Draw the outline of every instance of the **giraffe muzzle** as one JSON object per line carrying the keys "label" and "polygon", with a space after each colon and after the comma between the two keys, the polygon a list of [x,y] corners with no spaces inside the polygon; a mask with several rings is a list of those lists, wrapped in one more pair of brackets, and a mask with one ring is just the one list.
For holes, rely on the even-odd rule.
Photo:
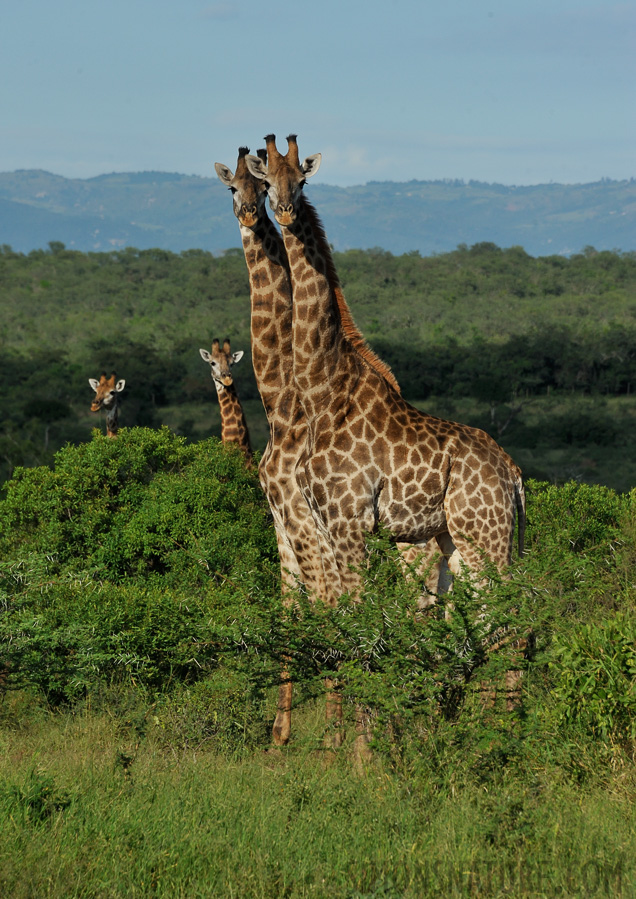
{"label": "giraffe muzzle", "polygon": [[239,217],[240,223],[246,227],[254,227],[258,221],[257,208],[255,204],[251,205],[242,205]]}
{"label": "giraffe muzzle", "polygon": [[293,204],[279,204],[275,213],[275,217],[279,224],[286,226],[293,224],[296,218],[296,214],[294,210]]}

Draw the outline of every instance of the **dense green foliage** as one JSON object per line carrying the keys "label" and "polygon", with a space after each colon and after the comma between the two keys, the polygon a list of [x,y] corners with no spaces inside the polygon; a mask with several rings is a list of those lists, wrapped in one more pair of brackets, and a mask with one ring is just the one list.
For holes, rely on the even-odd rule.
{"label": "dense green foliage", "polygon": [[[363,333],[393,369],[407,398],[430,412],[485,428],[517,459],[527,476],[556,481],[578,478],[624,490],[634,485],[636,473],[628,448],[636,438],[636,420],[632,399],[636,377],[636,257],[631,253],[596,252],[590,248],[577,255],[531,258],[519,247],[504,250],[486,242],[427,259],[416,253],[396,256],[381,250],[337,252],[334,258],[353,314]],[[46,464],[61,445],[88,439],[99,419],[88,411],[92,395],[87,379],[113,370],[126,379],[121,423],[154,427],[164,423],[191,440],[220,432],[218,409],[207,367],[200,361],[198,346],[229,335],[236,350],[249,348],[249,291],[243,252],[235,249],[218,258],[197,249],[176,254],[161,250],[119,250],[108,253],[79,253],[54,242],[48,250],[22,255],[5,248],[0,257],[1,369],[9,388],[0,401],[0,473],[7,477],[16,465]],[[256,447],[264,448],[267,430],[247,353],[235,376]]]}
{"label": "dense green foliage", "polygon": [[123,676],[155,688],[164,682],[196,680],[204,669],[213,670],[217,662],[206,625],[213,608],[224,610],[230,595],[235,604],[237,588],[247,605],[254,590],[275,595],[279,574],[275,544],[264,497],[255,474],[245,468],[241,453],[213,439],[192,445],[165,429],[124,429],[116,441],[97,435],[91,443],[63,449],[57,454],[55,468],[19,469],[8,485],[7,497],[0,505],[0,587],[12,614],[1,619],[0,630],[10,648],[1,658],[10,663],[20,683],[27,677],[54,703],[82,695],[92,686]]}
{"label": "dense green foliage", "polygon": [[[344,596],[335,610],[311,603],[300,591],[291,604],[282,604],[274,535],[262,490],[238,451],[207,438],[217,406],[197,347],[229,334],[236,349],[249,345],[249,304],[245,266],[240,250],[215,258],[203,252],[126,251],[81,255],[54,243],[48,252],[0,255],[0,302],[6,314],[0,363],[11,389],[2,396],[0,442],[8,480],[0,507],[0,859],[0,895],[384,897],[538,895],[632,895],[636,888],[635,747],[636,695],[636,492],[615,493],[636,484],[634,386],[636,359],[636,256],[588,251],[576,256],[533,259],[518,248],[504,251],[485,243],[434,258],[371,251],[336,254],[336,263],[357,322],[398,376],[405,394],[425,409],[486,427],[538,481],[528,482],[527,551],[504,580],[490,570],[487,588],[456,578],[451,605],[417,611],[422,582],[415,571],[405,573],[386,534],[371,534],[360,603]],[[91,431],[89,377],[114,368],[127,382],[123,425],[117,441]],[[336,677],[344,700],[346,741],[330,767],[323,764],[324,677]],[[282,666],[294,680],[294,736],[288,750],[267,752]],[[373,737],[374,761],[364,773],[354,776],[350,750],[360,707]],[[239,386],[263,446],[255,386],[247,360]],[[505,672],[523,670],[523,704],[506,711]]]}
{"label": "dense green foliage", "polygon": [[[634,789],[636,496],[586,484],[529,483],[527,553],[503,580],[491,572],[487,589],[456,580],[452,606],[416,612],[421,585],[415,575],[406,576],[385,534],[371,535],[360,604],[344,598],[335,610],[311,604],[300,593],[289,607],[281,603],[273,533],[260,487],[238,452],[213,440],[193,445],[165,430],[123,429],[116,442],[96,434],[90,443],[60,450],[53,468],[18,469],[0,506],[0,656],[4,697],[0,705],[0,814],[4,826],[0,855],[0,891],[3,895],[316,896],[620,895],[636,886],[636,822],[631,801]],[[322,765],[323,677],[337,675],[343,693],[347,742],[330,767]],[[287,751],[266,754],[281,665],[285,664],[295,680],[294,738]],[[355,707],[364,706],[374,738],[374,762],[361,776],[353,773],[350,755]],[[506,712],[503,673],[512,666],[524,669],[522,707]],[[535,640],[522,658],[516,641],[532,632]],[[484,690],[497,693],[494,707],[483,707]]]}

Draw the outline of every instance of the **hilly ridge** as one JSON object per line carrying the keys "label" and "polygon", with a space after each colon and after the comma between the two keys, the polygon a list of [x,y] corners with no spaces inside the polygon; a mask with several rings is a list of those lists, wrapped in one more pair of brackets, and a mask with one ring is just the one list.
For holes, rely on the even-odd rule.
{"label": "hilly ridge", "polygon": [[[458,245],[490,241],[502,247],[519,245],[532,255],[570,254],[590,245],[598,249],[636,250],[636,180],[604,181],[575,185],[553,184],[515,187],[471,181],[376,182],[345,188],[316,183],[308,186],[308,195],[318,208],[330,241],[337,250],[377,247],[399,254],[416,250],[425,255],[453,250]],[[39,170],[24,170],[0,174],[0,242],[23,254],[57,241],[80,251],[105,251],[131,245],[143,250],[156,247],[177,252],[197,248],[216,253],[239,245],[239,235],[225,188],[214,178],[159,172],[105,174],[89,179],[69,179]]]}

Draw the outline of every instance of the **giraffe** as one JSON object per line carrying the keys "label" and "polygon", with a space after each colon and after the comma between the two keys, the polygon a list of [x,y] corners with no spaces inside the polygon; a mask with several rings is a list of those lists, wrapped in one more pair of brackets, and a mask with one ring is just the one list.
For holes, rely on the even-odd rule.
{"label": "giraffe", "polygon": [[265,183],[271,208],[281,228],[290,267],[293,296],[292,352],[294,378],[309,427],[303,475],[309,500],[328,533],[337,558],[342,586],[354,594],[359,586],[359,570],[364,560],[365,534],[383,523],[400,543],[423,544],[434,538],[452,573],[460,573],[462,562],[478,580],[487,560],[503,572],[512,560],[515,518],[519,519],[519,545],[521,551],[525,518],[525,499],[521,470],[486,432],[461,424],[442,420],[417,410],[353,348],[350,338],[351,317],[340,288],[331,252],[318,214],[302,193],[306,180],[317,173],[322,156],[315,154],[300,162],[295,134],[288,137],[288,152],[283,156],[277,149],[274,134],[266,136],[267,162],[251,155],[245,159],[250,172]]}
{"label": "giraffe", "polygon": [[113,371],[109,379],[103,372],[99,379],[89,378],[89,383],[96,395],[91,405],[91,411],[96,412],[103,408],[106,410],[106,420],[107,436],[112,438],[117,437],[119,426],[119,415],[120,395],[124,388],[126,383],[124,379],[116,380],[116,375]]}
{"label": "giraffe", "polygon": [[227,337],[221,347],[218,339],[213,340],[211,353],[201,347],[199,351],[202,359],[210,365],[211,374],[217,393],[221,415],[222,429],[222,443],[237,443],[243,454],[247,464],[251,465],[252,453],[247,425],[244,414],[234,383],[231,368],[243,358],[244,350],[232,352],[230,341]]}
{"label": "giraffe", "polygon": [[[337,567],[330,547],[318,531],[311,511],[296,480],[296,470],[303,452],[307,433],[306,420],[293,382],[291,345],[292,325],[292,300],[289,267],[281,237],[265,210],[267,195],[263,183],[250,174],[245,164],[249,149],[241,146],[234,174],[225,164],[215,163],[216,174],[232,193],[234,213],[238,221],[250,281],[252,358],[255,376],[269,426],[269,439],[259,465],[259,478],[272,512],[280,561],[283,599],[301,584],[310,597],[319,597],[332,605],[341,591]],[[284,674],[280,688],[277,712],[273,728],[273,740],[276,745],[286,745],[291,734],[292,682]],[[330,721],[337,714],[333,702],[327,701],[327,716]],[[325,568],[331,573],[328,590]]]}
{"label": "giraffe", "polygon": [[[250,174],[244,161],[250,150],[241,146],[234,174],[226,165],[215,163],[215,169],[220,180],[232,192],[234,213],[238,220],[250,282],[252,356],[255,375],[269,424],[270,438],[259,467],[259,476],[273,515],[279,552],[284,593],[302,584],[310,596],[318,596],[332,606],[343,591],[339,572],[327,534],[320,520],[316,521],[297,480],[297,473],[305,452],[307,425],[292,374],[292,299],[290,275],[287,257],[281,236],[265,211],[267,193],[263,182]],[[277,715],[273,730],[274,742],[280,745],[288,741],[291,730],[291,682],[281,685]],[[357,335],[357,347],[399,391],[398,385],[389,369],[376,358]],[[330,693],[327,704],[327,716],[330,722],[339,715],[337,700]],[[262,159],[266,161],[266,151],[258,151]]]}

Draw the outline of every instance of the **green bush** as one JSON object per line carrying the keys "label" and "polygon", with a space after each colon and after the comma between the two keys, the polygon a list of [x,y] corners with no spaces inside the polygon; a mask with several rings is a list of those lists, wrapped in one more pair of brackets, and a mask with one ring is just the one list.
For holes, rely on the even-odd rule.
{"label": "green bush", "polygon": [[270,739],[264,695],[244,671],[240,671],[230,665],[224,665],[204,680],[175,689],[157,708],[154,720],[163,743],[172,747],[199,749],[205,746],[227,755],[239,754],[259,746],[267,746]]}
{"label": "green bush", "polygon": [[56,454],[54,468],[17,469],[7,488],[6,500],[0,504],[0,549],[6,559],[30,550],[57,559],[59,572],[66,569],[95,570],[100,578],[118,582],[161,575],[164,583],[192,586],[229,579],[241,584],[247,578],[272,587],[277,567],[273,530],[269,525],[269,511],[255,473],[247,469],[239,452],[213,439],[189,445],[166,428],[159,430],[123,429],[116,441],[95,434],[91,443],[65,447]]}
{"label": "green bush", "polygon": [[562,552],[597,558],[605,554],[608,548],[619,540],[625,503],[621,496],[609,488],[598,485],[589,485],[571,481],[559,487],[546,483],[531,481],[527,486],[529,496],[528,515],[530,531],[530,545],[533,552],[542,554]]}
{"label": "green bush", "polygon": [[554,680],[554,694],[557,700],[556,717],[560,722],[580,727],[604,741],[623,742],[636,739],[636,620],[633,616],[619,613],[604,622],[584,625],[576,634],[556,637],[554,643],[555,660],[550,666]]}
{"label": "green bush", "polygon": [[527,485],[527,554],[523,566],[527,580],[536,594],[536,602],[538,626],[545,636],[555,630],[568,631],[573,624],[604,614],[621,599],[617,589],[627,533],[625,522],[631,499],[603,486],[569,482],[559,487],[547,483],[531,481]]}
{"label": "green bush", "polygon": [[504,670],[526,666],[516,647],[517,636],[521,636],[530,628],[522,584],[502,579],[493,571],[490,587],[476,588],[468,577],[456,578],[451,605],[442,601],[425,612],[417,610],[423,589],[423,577],[413,568],[407,572],[391,537],[382,530],[368,538],[368,555],[361,572],[362,584],[360,597],[342,596],[335,608],[310,601],[300,594],[292,605],[270,604],[257,620],[250,608],[234,623],[238,631],[235,642],[243,647],[250,677],[263,688],[276,683],[284,666],[293,682],[295,706],[325,694],[325,677],[337,681],[350,731],[357,709],[363,708],[378,747],[392,756],[410,746],[417,754],[424,736],[435,730],[442,719],[456,719],[462,712],[467,698],[472,709],[476,678],[492,681],[494,689],[503,685]]}
{"label": "green bush", "polygon": [[53,577],[45,584],[30,580],[21,594],[12,596],[8,611],[0,620],[0,642],[3,661],[8,663],[13,687],[33,686],[52,704],[76,700],[101,684],[124,682],[155,690],[166,690],[176,682],[198,680],[217,665],[217,655],[206,638],[210,622],[225,612],[217,590],[197,591],[196,595],[179,593],[157,585],[99,583],[89,576],[67,575]]}
{"label": "green bush", "polygon": [[101,684],[123,682],[162,692],[177,683],[196,681],[214,670],[222,653],[235,651],[233,620],[263,596],[278,596],[279,572],[274,536],[265,499],[254,472],[246,470],[241,454],[213,439],[193,446],[168,431],[123,430],[116,441],[96,435],[91,444],[66,448],[57,454],[55,471],[42,468],[19,470],[7,487],[7,499],[0,504],[0,545],[7,559],[0,567],[0,598],[5,610],[0,620],[0,661],[8,667],[10,685],[35,687],[51,703],[74,701]]}
{"label": "green bush", "polygon": [[[493,771],[510,750],[508,735],[493,737],[492,716],[484,715],[480,700],[482,682],[501,687],[506,669],[527,668],[525,708],[543,707],[540,717],[596,738],[627,739],[635,705],[627,683],[633,675],[633,561],[636,557],[633,498],[575,482],[560,487],[534,482],[528,485],[528,552],[504,579],[489,571],[489,588],[477,588],[466,578],[456,578],[451,604],[441,602],[424,613],[416,611],[423,582],[413,571],[407,577],[391,539],[383,532],[370,536],[360,601],[345,596],[334,609],[300,596],[287,607],[281,601],[274,536],[260,487],[239,454],[213,440],[191,446],[168,431],[124,430],[116,442],[97,435],[89,445],[61,450],[54,469],[21,470],[16,474],[0,507],[0,545],[7,560],[0,565],[0,660],[8,666],[8,685],[31,688],[51,704],[72,703],[111,686],[146,690],[149,702],[160,696],[158,716],[167,739],[185,746],[208,741],[224,752],[235,752],[264,740],[265,698],[286,666],[294,683],[295,708],[324,695],[324,677],[337,678],[349,720],[357,707],[366,708],[377,743],[392,759],[420,756],[422,741],[471,742],[500,747],[490,754]],[[522,657],[515,642],[533,630],[538,648],[532,663]]]}

